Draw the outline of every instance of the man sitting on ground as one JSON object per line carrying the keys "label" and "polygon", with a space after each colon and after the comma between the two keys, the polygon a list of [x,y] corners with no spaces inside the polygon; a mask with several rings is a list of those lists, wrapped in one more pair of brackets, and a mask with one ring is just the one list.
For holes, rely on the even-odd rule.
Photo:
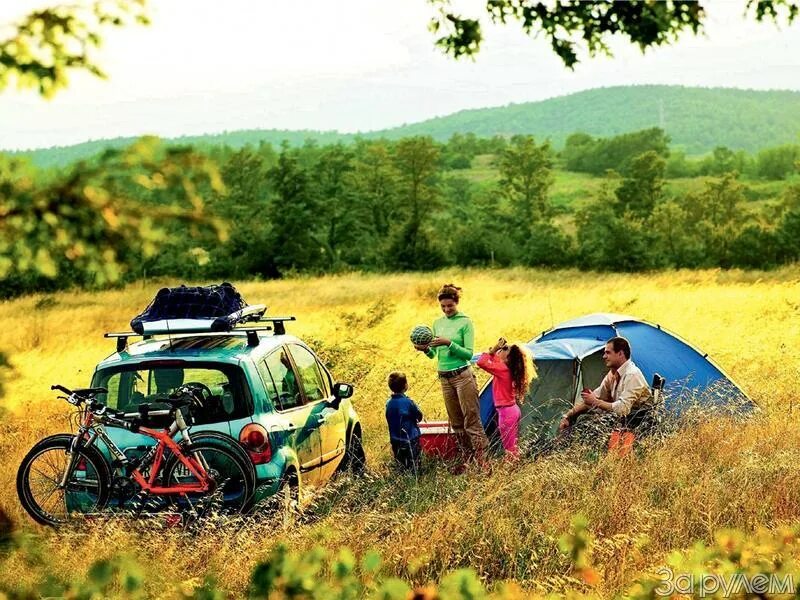
{"label": "man sitting on ground", "polygon": [[[651,393],[644,375],[631,359],[631,349],[628,340],[622,337],[614,337],[607,341],[603,354],[603,359],[606,365],[610,369],[598,388],[594,390],[584,389],[581,393],[582,401],[568,411],[560,423],[559,432],[567,429],[580,415],[594,408],[617,415],[619,422],[615,428],[616,432],[627,431],[635,426],[633,417],[638,416],[640,410],[646,409]],[[625,443],[631,443],[633,434]]]}

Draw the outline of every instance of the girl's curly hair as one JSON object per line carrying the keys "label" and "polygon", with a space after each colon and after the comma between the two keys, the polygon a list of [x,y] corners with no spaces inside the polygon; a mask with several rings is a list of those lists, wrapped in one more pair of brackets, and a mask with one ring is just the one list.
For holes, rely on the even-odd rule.
{"label": "girl's curly hair", "polygon": [[509,348],[507,360],[507,364],[511,377],[516,400],[520,403],[523,401],[527,393],[530,379],[528,365],[528,360],[526,352],[517,344],[511,344]]}

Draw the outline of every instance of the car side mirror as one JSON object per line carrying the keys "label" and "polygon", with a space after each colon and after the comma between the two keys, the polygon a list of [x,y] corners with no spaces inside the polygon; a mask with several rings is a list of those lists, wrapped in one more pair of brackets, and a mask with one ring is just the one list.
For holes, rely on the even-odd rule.
{"label": "car side mirror", "polygon": [[334,397],[338,400],[349,398],[353,395],[354,388],[351,384],[345,383],[336,383],[333,387],[333,393]]}
{"label": "car side mirror", "polygon": [[333,410],[338,410],[342,400],[351,397],[353,394],[354,389],[352,385],[345,383],[336,383],[333,387],[333,399],[327,403]]}

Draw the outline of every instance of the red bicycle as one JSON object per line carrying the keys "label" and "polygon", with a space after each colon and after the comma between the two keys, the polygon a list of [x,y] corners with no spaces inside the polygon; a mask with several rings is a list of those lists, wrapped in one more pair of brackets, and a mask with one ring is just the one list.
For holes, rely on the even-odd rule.
{"label": "red bicycle", "polygon": [[[164,410],[152,410],[148,404],[140,405],[136,413],[125,413],[114,410],[94,400],[97,395],[107,393],[105,387],[71,390],[59,385],[51,387],[68,395],[59,397],[80,409],[80,423],[76,434],[57,434],[41,440],[27,454],[20,465],[17,476],[17,491],[24,509],[39,523],[54,526],[67,522],[74,516],[96,513],[106,508],[113,490],[119,498],[139,497],[143,499],[159,498],[174,509],[197,517],[216,509],[227,514],[247,511],[252,505],[255,482],[254,470],[243,449],[220,434],[202,433],[193,439],[189,434],[193,407],[202,402],[202,395],[189,385],[180,387],[164,401],[171,407]],[[147,435],[158,442],[138,458],[129,459],[106,433],[105,426],[122,428]],[[172,424],[161,431],[144,426],[152,418],[170,416]],[[107,459],[98,447],[97,439],[102,441],[112,460]],[[146,502],[136,502],[139,508]]]}

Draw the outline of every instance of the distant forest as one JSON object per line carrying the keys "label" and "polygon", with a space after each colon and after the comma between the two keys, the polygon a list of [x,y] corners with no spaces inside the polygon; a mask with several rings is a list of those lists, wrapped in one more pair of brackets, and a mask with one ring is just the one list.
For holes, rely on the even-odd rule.
{"label": "distant forest", "polygon": [[[479,137],[534,135],[538,141],[549,140],[553,147],[560,149],[573,132],[583,132],[596,137],[607,137],[654,127],[664,129],[669,136],[673,147],[691,156],[706,154],[719,146],[754,153],[764,148],[800,141],[800,91],[762,91],[719,88],[693,88],[677,86],[626,86],[596,89],[536,102],[465,111],[391,129],[355,134],[332,132],[274,130],[250,130],[184,137],[170,141],[197,146],[220,145],[238,148],[263,142],[278,146],[285,140],[294,148],[312,140],[321,145],[379,139],[396,140],[413,136],[428,136],[443,143],[453,135],[472,133]],[[63,166],[94,155],[107,148],[121,148],[133,142],[133,138],[117,138],[21,153],[40,167]]]}
{"label": "distant forest", "polygon": [[[153,276],[169,276],[180,280],[273,278],[300,273],[330,273],[356,269],[368,271],[430,270],[448,266],[525,266],[632,271],[679,267],[768,268],[800,259],[800,144],[782,144],[751,153],[719,146],[702,158],[690,158],[658,127],[607,138],[573,132],[559,151],[532,136],[490,137],[455,134],[444,144],[428,136],[329,144],[307,142],[300,146],[261,144],[235,148],[223,145],[174,145],[150,137],[60,169],[41,169],[20,156],[0,155],[0,213],[10,215],[2,224],[0,295],[9,296],[76,285],[89,287]],[[560,186],[590,186],[573,201],[557,204],[552,199],[555,181]],[[122,197],[120,210],[112,203]]]}

